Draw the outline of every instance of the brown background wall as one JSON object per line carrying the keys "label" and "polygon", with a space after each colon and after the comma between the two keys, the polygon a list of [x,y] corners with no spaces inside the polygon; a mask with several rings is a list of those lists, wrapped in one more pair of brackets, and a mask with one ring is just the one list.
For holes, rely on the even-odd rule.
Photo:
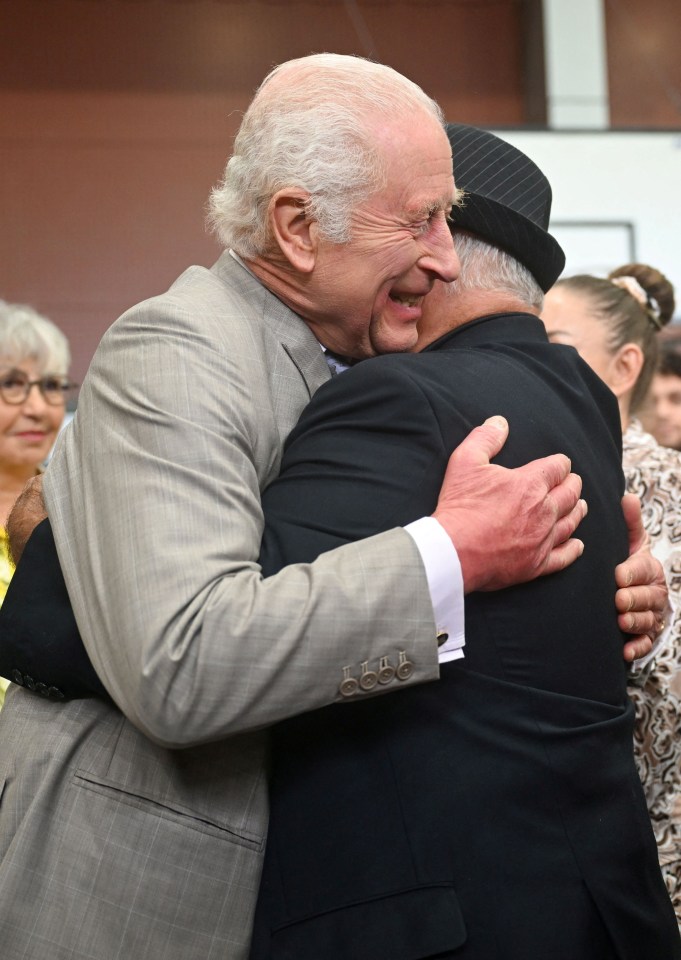
{"label": "brown background wall", "polygon": [[613,127],[679,129],[681,125],[681,0],[605,0],[606,30],[608,45],[608,76],[610,88],[611,123]]}
{"label": "brown background wall", "polygon": [[[0,299],[30,303],[60,324],[72,341],[75,379],[81,379],[102,332],[125,307],[164,289],[189,263],[211,264],[219,250],[203,228],[204,205],[210,186],[220,177],[240,115],[260,80],[274,63],[321,49],[372,56],[411,76],[439,101],[449,117],[489,126],[516,126],[543,120],[540,1],[536,0],[310,0],[306,3],[277,0],[0,0],[0,207],[4,224],[0,236]],[[647,0],[648,23],[654,6],[681,6],[681,0]],[[638,0],[618,0],[635,9]]]}
{"label": "brown background wall", "polygon": [[[440,100],[449,115],[478,122],[523,122],[523,60],[517,3],[432,2],[426,3],[271,3],[181,0],[0,0],[0,161],[4,226],[0,241],[0,298],[32,303],[62,326],[73,343],[75,379],[81,379],[101,333],[124,308],[163,289],[190,263],[212,264],[219,250],[203,228],[204,204],[210,188],[221,174],[239,118],[264,74],[277,62],[316,50],[371,54],[413,77]],[[480,69],[492,58],[494,70]]]}

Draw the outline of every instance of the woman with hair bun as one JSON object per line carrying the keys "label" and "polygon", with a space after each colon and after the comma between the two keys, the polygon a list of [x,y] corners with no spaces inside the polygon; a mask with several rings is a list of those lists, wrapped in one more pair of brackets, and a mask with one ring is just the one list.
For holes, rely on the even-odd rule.
{"label": "woman with hair bun", "polygon": [[[70,360],[69,346],[65,336],[54,324],[27,306],[7,304],[0,300],[0,604],[4,598],[14,569],[9,554],[5,523],[12,506],[28,480],[39,472],[52,447],[65,415],[67,396],[72,386],[67,377]],[[0,677],[0,708],[3,703],[8,682]]]}
{"label": "woman with hair bun", "polygon": [[635,742],[637,761],[657,841],[661,867],[680,925],[681,921],[681,452],[660,446],[652,436],[644,431],[635,415],[645,398],[658,361],[658,332],[671,320],[674,310],[674,288],[666,277],[651,266],[635,263],[613,270],[606,279],[582,274],[559,281],[547,295],[542,315],[551,341],[573,346],[618,398],[623,431],[623,466],[628,491],[638,495],[642,504],[644,525],[651,539],[652,551],[665,568],[673,612],[667,636],[651,666],[630,680],[630,694],[637,711]]}

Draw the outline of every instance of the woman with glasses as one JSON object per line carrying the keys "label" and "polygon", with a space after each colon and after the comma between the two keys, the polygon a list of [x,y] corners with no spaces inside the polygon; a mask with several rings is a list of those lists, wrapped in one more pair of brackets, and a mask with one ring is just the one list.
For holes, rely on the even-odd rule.
{"label": "woman with glasses", "polygon": [[[72,386],[67,377],[70,360],[68,340],[55,325],[29,307],[0,303],[0,604],[5,595],[13,569],[8,550],[5,522],[13,504],[28,480],[39,472],[50,451],[64,418],[67,398]],[[0,708],[9,682],[0,678]]]}
{"label": "woman with glasses", "polygon": [[638,495],[642,504],[644,525],[651,539],[652,551],[665,568],[673,612],[666,640],[650,669],[630,679],[629,693],[636,706],[635,753],[658,845],[658,852],[664,878],[681,926],[681,452],[660,446],[642,427],[635,415],[645,399],[658,359],[658,334],[674,314],[674,286],[655,268],[642,264],[630,264],[612,271],[607,278],[582,275],[560,280],[547,294],[542,315],[550,340],[573,346],[618,398],[623,432],[623,465],[628,491]]}

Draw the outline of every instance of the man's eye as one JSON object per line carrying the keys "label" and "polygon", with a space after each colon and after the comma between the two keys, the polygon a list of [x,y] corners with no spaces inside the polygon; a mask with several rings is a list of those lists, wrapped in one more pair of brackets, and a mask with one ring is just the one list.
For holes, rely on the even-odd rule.
{"label": "man's eye", "polygon": [[426,232],[432,225],[437,218],[439,213],[440,212],[436,210],[429,214],[428,214],[426,218],[418,222],[415,226],[417,232],[422,233]]}

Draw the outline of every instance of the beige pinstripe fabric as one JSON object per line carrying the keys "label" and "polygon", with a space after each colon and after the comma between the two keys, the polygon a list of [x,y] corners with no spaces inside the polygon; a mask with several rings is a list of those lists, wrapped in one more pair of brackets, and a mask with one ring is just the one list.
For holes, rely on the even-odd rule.
{"label": "beige pinstripe fabric", "polygon": [[256,560],[263,526],[258,494],[277,472],[283,441],[313,392],[330,376],[318,345],[305,324],[226,254],[211,271],[191,267],[164,296],[139,305],[116,322],[103,340],[84,385],[75,422],[59,445],[45,480],[45,494],[64,572],[88,653],[121,711],[100,701],[49,704],[22,689],[14,690],[0,718],[0,941],[3,960],[114,960],[241,960],[246,954],[266,828],[265,735],[259,730],[285,716],[336,701],[345,666],[359,676],[361,662],[406,652],[416,669],[406,684],[395,681],[380,692],[435,678],[438,668],[432,610],[420,559],[410,537],[400,529],[332,552],[311,565],[295,567],[262,582]]}

